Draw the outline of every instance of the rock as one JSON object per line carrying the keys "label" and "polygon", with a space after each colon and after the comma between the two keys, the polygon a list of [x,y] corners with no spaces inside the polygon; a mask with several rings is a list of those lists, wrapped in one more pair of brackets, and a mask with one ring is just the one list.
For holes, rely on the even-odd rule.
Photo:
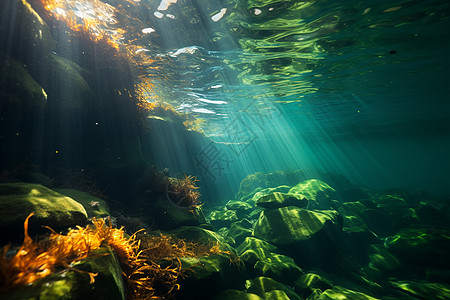
{"label": "rock", "polygon": [[185,209],[177,206],[170,201],[163,197],[155,197],[153,202],[147,203],[145,216],[144,221],[149,224],[154,224],[160,229],[165,230],[169,230],[177,228],[181,226],[197,226],[201,224],[206,222],[201,208],[197,208],[193,210]]}
{"label": "rock", "polygon": [[431,299],[436,300],[446,300],[450,299],[450,284],[436,283],[415,282],[409,281],[402,281],[400,282],[392,282],[393,285],[399,290],[413,297],[417,297],[418,299],[425,300]]}
{"label": "rock", "polygon": [[252,201],[256,203],[261,197],[277,192],[282,193],[288,193],[290,189],[290,187],[286,185],[281,185],[281,186],[270,188],[261,189],[261,190],[253,195],[252,200]]}
{"label": "rock", "polygon": [[0,227],[5,234],[10,233],[10,237],[16,238],[21,236],[23,232],[23,223],[27,216],[33,211],[35,215],[30,220],[30,230],[42,229],[41,226],[48,226],[56,230],[77,225],[82,225],[87,223],[87,215],[86,211],[82,205],[71,198],[38,184],[18,182],[19,183],[6,183],[0,184]]}
{"label": "rock", "polygon": [[256,201],[256,205],[260,207],[267,208],[277,208],[289,206],[294,206],[302,208],[308,206],[308,201],[306,198],[302,198],[297,194],[286,194],[278,192],[274,192],[261,197]]}
{"label": "rock", "polygon": [[314,211],[293,207],[285,207],[277,209],[271,209],[263,211],[254,226],[253,236],[273,244],[279,247],[286,252],[286,254],[294,258],[299,265],[324,264],[331,263],[337,253],[338,246],[342,225],[342,220],[336,211]]}
{"label": "rock", "polygon": [[284,291],[280,290],[271,290],[273,291],[266,292],[264,298],[266,300],[290,300],[290,299]]}
{"label": "rock", "polygon": [[241,181],[238,193],[237,193],[235,198],[240,200],[245,201],[251,198],[258,192],[264,189],[269,188],[277,187],[282,185],[286,185],[291,186],[307,178],[305,172],[301,170],[297,170],[289,172],[282,171],[278,171],[271,173],[266,173],[258,172],[248,175]]}
{"label": "rock", "polygon": [[243,270],[239,263],[233,263],[228,255],[224,254],[216,254],[197,258],[180,258],[182,264],[183,270],[186,270],[187,277],[178,280],[181,287],[180,292],[176,294],[176,299],[183,299],[188,300],[193,299],[194,294],[196,299],[210,300],[219,290],[239,288],[246,275],[245,270]]}
{"label": "rock", "polygon": [[245,239],[246,238],[251,236],[252,234],[252,225],[248,220],[244,219],[241,220],[233,223],[232,224],[226,236],[234,239],[236,245],[240,245]]}
{"label": "rock", "polygon": [[110,215],[108,205],[105,200],[95,197],[85,192],[73,189],[62,188],[60,189],[53,189],[62,194],[70,197],[79,203],[82,204],[86,211],[89,218],[96,217],[105,217]]}
{"label": "rock", "polygon": [[292,258],[281,254],[271,253],[264,258],[256,262],[254,268],[259,276],[269,277],[279,282],[281,282],[287,285],[292,285],[302,273],[302,270],[297,266]]}
{"label": "rock", "polygon": [[217,233],[213,231],[209,230],[196,226],[182,226],[178,228],[167,232],[168,233],[177,237],[178,238],[203,244],[207,244],[216,243],[223,244],[223,238]]}
{"label": "rock", "polygon": [[16,118],[18,119],[23,110],[27,111],[32,109],[43,108],[47,101],[47,95],[43,88],[35,81],[25,68],[23,63],[19,62],[7,57],[0,56],[0,70],[2,74],[7,74],[7,76],[0,76],[0,84],[2,88],[0,90],[0,107],[2,111],[2,116],[13,113]]}
{"label": "rock", "polygon": [[239,255],[243,261],[247,263],[253,267],[257,262],[257,261],[262,260],[270,256],[274,253],[279,253],[279,249],[276,246],[272,245],[265,241],[252,237],[247,237],[241,245],[236,249]]}
{"label": "rock", "polygon": [[3,13],[2,20],[2,25],[0,28],[0,38],[6,42],[0,46],[0,50],[11,55],[27,64],[33,63],[46,53],[50,53],[55,47],[55,42],[51,34],[50,28],[36,12],[26,0],[4,0],[0,2],[0,9]]}
{"label": "rock", "polygon": [[387,249],[383,245],[377,244],[372,244],[369,250],[369,262],[367,268],[365,268],[365,273],[371,277],[377,280],[381,279],[384,280],[388,276],[397,275],[402,268],[401,264],[397,257],[395,256]]}
{"label": "rock", "polygon": [[216,295],[213,299],[214,300],[262,300],[264,299],[259,296],[251,293],[247,293],[242,291],[230,289],[228,289]]}
{"label": "rock", "polygon": [[344,202],[337,210],[343,218],[343,230],[351,232],[360,231],[364,231],[369,230],[364,220],[366,208],[364,205],[357,201],[353,202]]}
{"label": "rock", "polygon": [[337,286],[334,287],[326,290],[322,293],[318,299],[321,300],[334,300],[338,299],[347,300],[377,300],[377,298],[375,298],[363,293],[347,289],[343,287]]}
{"label": "rock", "polygon": [[292,300],[301,300],[302,298],[298,295],[289,287],[268,277],[257,277],[249,283],[246,292],[255,294],[265,299],[267,292],[276,291],[282,291]]}
{"label": "rock", "polygon": [[316,179],[311,179],[299,183],[293,187],[289,190],[289,194],[295,194],[302,198],[307,198],[309,202],[307,208],[310,209],[331,209],[331,201],[337,198],[335,190],[326,183],[320,180]]}
{"label": "rock", "polygon": [[442,228],[425,227],[419,228],[405,228],[400,230],[393,236],[386,238],[385,245],[394,255],[403,260],[416,266],[433,267],[441,268],[450,265],[450,230]]}
{"label": "rock", "polygon": [[226,206],[227,210],[232,210],[236,211],[238,218],[242,218],[249,214],[254,208],[248,203],[247,202],[239,201],[235,201],[231,200],[227,202]]}
{"label": "rock", "polygon": [[309,297],[314,291],[318,291],[322,292],[333,287],[333,285],[330,281],[323,277],[317,274],[313,273],[308,273],[302,275],[295,283],[294,290],[301,296],[305,298]]}
{"label": "rock", "polygon": [[64,299],[62,300],[98,299],[125,300],[124,286],[121,267],[115,254],[111,249],[103,248],[96,251],[89,257],[73,264],[74,269],[90,272],[97,273],[94,284],[90,284],[89,275],[69,269],[61,272],[56,272],[32,284],[12,290],[2,295],[2,299],[20,300],[25,299]]}
{"label": "rock", "polygon": [[238,219],[236,211],[232,210],[224,210],[220,211],[218,210],[214,210],[209,214],[207,218],[210,223],[216,228],[218,229],[222,227],[228,227],[234,222],[238,221]]}

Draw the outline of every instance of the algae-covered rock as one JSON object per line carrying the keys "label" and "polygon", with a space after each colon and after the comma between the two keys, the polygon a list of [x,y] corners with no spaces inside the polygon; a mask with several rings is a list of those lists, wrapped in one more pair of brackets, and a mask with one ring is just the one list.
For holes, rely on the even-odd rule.
{"label": "algae-covered rock", "polygon": [[322,292],[333,287],[333,285],[330,281],[323,277],[317,274],[313,273],[306,273],[301,276],[295,283],[294,290],[300,295],[305,298],[309,297],[314,291],[318,291]]}
{"label": "algae-covered rock", "polygon": [[382,245],[378,244],[373,244],[369,249],[369,262],[367,267],[364,272],[372,278],[377,279],[384,279],[388,275],[393,275],[397,274],[402,267],[402,265],[398,258]]}
{"label": "algae-covered rock", "polygon": [[238,221],[238,219],[236,211],[232,210],[214,210],[207,216],[207,220],[216,228],[218,229],[222,227],[228,227],[234,222]]}
{"label": "algae-covered rock", "polygon": [[326,183],[320,180],[316,179],[311,179],[299,183],[293,187],[289,190],[289,194],[297,194],[302,198],[306,197],[309,202],[307,208],[310,209],[330,209],[332,200],[336,199],[336,193],[335,189],[331,187]]}
{"label": "algae-covered rock", "polygon": [[257,295],[251,293],[247,293],[242,291],[230,289],[228,289],[216,295],[213,299],[214,300],[261,300],[265,299]]}
{"label": "algae-covered rock", "polygon": [[187,276],[180,279],[179,283],[181,287],[181,291],[177,294],[176,299],[183,299],[187,300],[194,299],[211,299],[219,290],[238,288],[245,277],[245,269],[237,262],[233,262],[228,254],[215,254],[196,258],[180,258],[182,265],[182,269],[186,271]]}
{"label": "algae-covered rock", "polygon": [[267,208],[277,208],[289,206],[294,206],[302,208],[308,206],[308,200],[300,195],[298,194],[287,194],[278,192],[274,192],[261,197],[256,201],[256,205],[260,207]]}
{"label": "algae-covered rock", "polygon": [[230,200],[226,205],[227,210],[232,210],[236,211],[238,218],[241,218],[245,216],[249,213],[254,209],[253,206],[246,202],[240,201],[236,201]]}
{"label": "algae-covered rock", "polygon": [[261,190],[253,195],[252,200],[252,201],[256,203],[261,197],[277,192],[282,193],[288,193],[291,187],[290,187],[286,185],[282,185],[277,187],[269,188],[261,189]]}
{"label": "algae-covered rock", "polygon": [[70,197],[75,200],[79,203],[82,204],[86,211],[89,218],[96,217],[105,217],[110,215],[108,205],[105,200],[95,197],[85,192],[73,189],[63,188],[54,190],[62,194]]}
{"label": "algae-covered rock", "polygon": [[284,207],[277,209],[272,209],[263,211],[254,226],[254,230],[253,235],[275,245],[290,245],[300,241],[308,240],[329,228],[339,229],[340,225],[338,212],[330,211],[328,213],[303,209],[295,207]]}
{"label": "algae-covered rock", "polygon": [[39,56],[52,51],[55,47],[55,42],[51,34],[49,26],[43,20],[35,10],[31,6],[27,0],[2,0],[0,3],[0,8],[2,12],[2,26],[0,26],[0,36],[7,42],[1,43],[0,50],[7,52],[13,49],[17,50],[11,53],[24,62],[29,63],[36,60]]}
{"label": "algae-covered rock", "polygon": [[236,249],[242,260],[249,263],[253,267],[257,261],[264,259],[268,257],[274,253],[279,253],[279,249],[275,246],[263,240],[258,239],[253,237],[247,237],[241,245]]}
{"label": "algae-covered rock", "polygon": [[293,207],[284,207],[277,209],[270,209],[263,211],[254,226],[253,236],[266,241],[277,246],[294,259],[300,266],[311,266],[315,264],[323,266],[331,266],[335,265],[334,260],[339,251],[341,236],[342,220],[336,211],[314,211]]}
{"label": "algae-covered rock", "polygon": [[248,286],[246,292],[256,294],[263,298],[266,297],[266,293],[277,290],[278,291],[282,291],[292,300],[301,300],[302,298],[298,295],[289,287],[268,277],[258,277],[251,281],[246,285]]}
{"label": "algae-covered rock", "polygon": [[438,283],[415,282],[409,281],[402,281],[400,282],[392,282],[396,289],[400,290],[406,293],[410,296],[415,297],[422,300],[446,300],[450,299],[450,284]]}
{"label": "algae-covered rock", "polygon": [[298,267],[292,258],[284,255],[274,253],[270,253],[270,254],[255,263],[254,268],[258,275],[271,278],[275,280],[283,283],[288,285],[292,285],[302,273],[302,269]]}
{"label": "algae-covered rock", "polygon": [[163,197],[155,197],[151,203],[147,203],[146,210],[146,214],[144,220],[149,224],[154,224],[160,229],[165,230],[169,230],[177,228],[181,226],[197,226],[201,224],[206,223],[201,207],[191,210],[186,208],[182,208],[177,206],[167,199]]}
{"label": "algae-covered rock", "polygon": [[271,290],[273,291],[266,292],[265,295],[264,299],[267,300],[290,300],[290,299],[286,293],[282,290]]}
{"label": "algae-covered rock", "polygon": [[436,267],[450,266],[450,230],[442,228],[425,227],[419,228],[405,228],[399,231],[394,235],[386,238],[385,245],[394,255],[415,265],[421,265],[429,267],[438,266]]}
{"label": "algae-covered rock", "polygon": [[366,208],[362,203],[356,201],[354,202],[344,202],[337,210],[343,218],[343,230],[351,232],[369,230],[364,220]]}
{"label": "algae-covered rock", "polygon": [[38,184],[25,183],[20,182],[16,183],[6,183],[0,184],[0,227],[4,233],[12,233],[23,232],[23,223],[26,217],[33,211],[34,215],[30,222],[30,228],[39,228],[44,225],[54,228],[59,228],[85,224],[87,221],[87,215],[86,211],[82,205],[71,198]]}
{"label": "algae-covered rock", "polygon": [[334,287],[326,290],[322,293],[318,299],[323,300],[334,300],[338,299],[343,300],[376,300],[379,298],[375,298],[366,294],[348,289],[345,288],[340,286],[336,286]]}
{"label": "algae-covered rock", "polygon": [[[11,290],[5,294],[1,295],[2,299],[21,300],[56,300],[58,299],[67,300],[104,299],[119,300],[125,300],[124,286],[121,267],[115,254],[111,249],[103,248],[96,251],[89,257],[73,264],[73,269],[67,269],[63,271],[54,273],[32,284]],[[90,284],[90,277],[85,273],[79,272],[75,270],[95,273],[94,282]]]}
{"label": "algae-covered rock", "polygon": [[[33,79],[24,66],[24,64],[7,57],[2,57],[0,54],[0,70],[1,74],[7,74],[7,76],[1,76],[0,79],[0,107],[4,115],[6,112],[10,113],[15,112],[19,113],[22,110],[27,110],[41,108],[45,106],[47,99],[47,95],[43,88]],[[19,115],[14,117],[19,117]]]}
{"label": "algae-covered rock", "polygon": [[247,219],[243,219],[241,220],[233,223],[228,231],[226,236],[232,238],[235,242],[236,245],[240,245],[245,239],[246,238],[251,236],[252,234],[252,225]]}

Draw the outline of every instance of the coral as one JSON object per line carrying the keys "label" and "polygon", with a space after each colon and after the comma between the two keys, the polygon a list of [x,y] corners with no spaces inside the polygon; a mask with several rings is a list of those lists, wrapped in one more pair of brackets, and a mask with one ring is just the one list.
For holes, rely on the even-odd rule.
{"label": "coral", "polygon": [[179,289],[178,278],[186,276],[186,270],[182,270],[181,257],[197,257],[215,254],[226,254],[232,257],[232,253],[220,249],[217,243],[206,245],[190,242],[170,236],[164,235],[149,236],[139,231],[127,238],[122,228],[113,228],[110,222],[107,226],[105,219],[92,219],[93,224],[85,227],[78,226],[64,235],[52,231],[48,239],[43,242],[34,242],[28,234],[28,222],[33,213],[26,218],[24,225],[25,240],[13,257],[9,256],[10,246],[5,246],[0,255],[0,294],[16,287],[31,284],[51,274],[61,267],[89,275],[91,283],[95,282],[95,273],[78,270],[72,266],[72,264],[90,256],[93,251],[105,246],[111,247],[119,259],[128,288],[128,299],[166,299]]}

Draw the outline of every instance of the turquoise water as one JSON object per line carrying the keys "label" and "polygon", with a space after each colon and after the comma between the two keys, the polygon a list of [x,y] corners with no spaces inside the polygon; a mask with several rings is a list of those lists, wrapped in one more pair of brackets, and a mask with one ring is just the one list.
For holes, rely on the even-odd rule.
{"label": "turquoise water", "polygon": [[[7,245],[0,256],[0,299],[25,299],[49,295],[49,299],[145,299],[226,299],[384,299],[448,299],[450,292],[449,184],[450,172],[450,1],[416,1],[134,0],[0,0],[0,14],[0,245]],[[59,240],[68,232],[79,238],[78,242]],[[49,227],[63,235],[49,238]],[[130,240],[122,232],[130,234],[143,229]],[[52,255],[31,256],[45,250]],[[69,254],[59,255],[65,247]]]}
{"label": "turquoise water", "polygon": [[[209,2],[208,6],[185,3],[172,4],[164,13],[177,15],[194,5],[200,19],[199,23],[184,25],[192,28],[193,34],[184,35],[180,22],[166,17],[154,21],[156,32],[164,42],[156,56],[163,57],[169,69],[157,86],[178,111],[189,112],[207,121],[203,131],[215,141],[227,144],[232,162],[227,168],[228,178],[235,187],[242,177],[251,172],[303,168],[344,174],[356,182],[379,188],[394,186],[424,190],[439,194],[445,193],[445,181],[448,177],[449,161],[446,157],[449,149],[449,65],[449,4],[444,1],[419,2],[415,1],[316,1],[308,2],[282,1],[256,1],[252,2]],[[228,8],[225,14],[216,24],[209,19],[221,8]],[[156,53],[147,52],[152,58]]]}

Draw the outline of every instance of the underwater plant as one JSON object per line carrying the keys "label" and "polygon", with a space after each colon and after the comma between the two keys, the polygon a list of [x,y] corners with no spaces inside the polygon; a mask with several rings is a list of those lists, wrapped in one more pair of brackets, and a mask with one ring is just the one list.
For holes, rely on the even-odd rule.
{"label": "underwater plant", "polygon": [[0,294],[21,286],[32,284],[62,268],[68,269],[88,275],[91,284],[95,282],[96,273],[79,270],[72,266],[74,262],[80,261],[90,256],[97,249],[108,246],[112,248],[119,260],[127,286],[127,299],[166,299],[181,288],[177,280],[185,276],[188,270],[183,270],[180,258],[185,257],[197,257],[215,254],[229,254],[231,262],[232,253],[221,249],[218,243],[202,244],[187,241],[167,235],[160,234],[151,236],[144,234],[141,230],[127,238],[123,228],[113,228],[110,221],[107,225],[105,219],[92,219],[93,224],[85,227],[78,226],[64,234],[55,233],[51,228],[51,235],[44,242],[36,242],[28,235],[28,223],[32,213],[24,221],[24,241],[14,255],[10,255],[10,245],[4,247],[0,254]]}
{"label": "underwater plant", "polygon": [[200,197],[200,193],[197,186],[194,184],[198,181],[196,177],[191,175],[184,175],[184,179],[170,178],[167,190],[167,196],[169,200],[177,206],[181,208],[186,208],[189,210],[193,210],[196,208],[201,206]]}

